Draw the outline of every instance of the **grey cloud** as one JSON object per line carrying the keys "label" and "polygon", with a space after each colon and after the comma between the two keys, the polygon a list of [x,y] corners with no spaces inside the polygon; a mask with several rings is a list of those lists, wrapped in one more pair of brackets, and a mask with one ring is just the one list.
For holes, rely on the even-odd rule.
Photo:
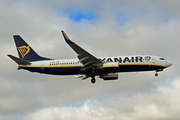
{"label": "grey cloud", "polygon": [[[19,120],[23,119],[24,120],[45,119],[54,119],[52,120],[61,119],[88,119],[86,120],[92,119],[96,120],[97,119],[114,119],[137,120],[152,119],[156,120],[163,119],[179,119],[178,114],[180,110],[180,106],[175,103],[179,100],[179,92],[180,86],[176,84],[179,84],[179,79],[172,81],[168,87],[164,87],[158,84],[158,88],[153,91],[149,93],[145,93],[141,92],[138,94],[123,94],[119,93],[113,96],[106,98],[102,99],[104,100],[99,99],[93,100],[94,99],[89,99],[85,101],[85,102],[82,106],[78,107],[65,107],[67,106],[61,107],[51,107],[38,110],[30,114],[22,116]],[[164,99],[164,101],[161,100]]]}

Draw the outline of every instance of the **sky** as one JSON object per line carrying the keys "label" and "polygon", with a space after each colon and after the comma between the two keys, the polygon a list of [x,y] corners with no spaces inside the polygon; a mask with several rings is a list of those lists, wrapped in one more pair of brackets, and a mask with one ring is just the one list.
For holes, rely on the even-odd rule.
{"label": "sky", "polygon": [[[180,119],[180,78],[179,74],[180,62],[179,64],[180,56],[179,52],[180,48],[180,17],[179,13],[180,9],[180,0],[113,0],[110,1],[106,0],[52,0],[0,0],[0,43],[0,97],[0,119],[5,120],[59,120],[63,119],[70,120],[139,120],[176,120]],[[61,29],[65,31],[69,38],[92,54],[97,57],[102,56],[119,56],[142,55],[150,55],[161,56],[173,63],[172,66],[159,73],[158,77],[154,77],[155,71],[147,72],[119,73],[119,79],[115,81],[104,81],[98,78],[96,84],[91,84],[90,79],[82,81],[73,76],[56,76],[34,73],[23,70],[17,70],[17,64],[8,57],[7,54],[18,56],[13,37],[13,35],[20,35],[39,55],[54,59],[62,59],[77,58],[77,54],[66,44],[61,33]]]}

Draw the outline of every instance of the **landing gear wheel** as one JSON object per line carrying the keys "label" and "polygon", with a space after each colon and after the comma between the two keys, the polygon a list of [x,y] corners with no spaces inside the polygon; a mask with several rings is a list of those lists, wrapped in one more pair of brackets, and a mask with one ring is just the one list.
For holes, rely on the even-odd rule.
{"label": "landing gear wheel", "polygon": [[91,84],[92,82],[93,84],[96,82],[95,78],[92,78],[91,80]]}
{"label": "landing gear wheel", "polygon": [[158,75],[158,73],[155,73],[156,78]]}

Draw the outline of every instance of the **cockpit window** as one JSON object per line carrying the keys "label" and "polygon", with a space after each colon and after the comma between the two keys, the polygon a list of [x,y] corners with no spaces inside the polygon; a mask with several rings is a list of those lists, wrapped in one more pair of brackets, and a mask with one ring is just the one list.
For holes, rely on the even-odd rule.
{"label": "cockpit window", "polygon": [[163,58],[158,58],[161,60],[166,60]]}

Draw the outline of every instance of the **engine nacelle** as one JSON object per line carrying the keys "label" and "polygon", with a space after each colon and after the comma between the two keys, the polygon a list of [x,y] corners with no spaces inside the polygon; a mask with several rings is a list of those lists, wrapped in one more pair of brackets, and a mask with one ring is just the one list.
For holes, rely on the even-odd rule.
{"label": "engine nacelle", "polygon": [[84,75],[75,75],[75,78],[81,78],[81,80],[84,80],[88,78],[88,76]]}
{"label": "engine nacelle", "polygon": [[119,69],[119,63],[115,62],[106,62],[108,63],[104,63],[103,66],[103,70],[108,71],[112,71],[112,72],[120,70]]}
{"label": "engine nacelle", "polygon": [[109,74],[104,74],[99,77],[102,78],[104,80],[114,80],[118,79],[118,74],[112,73],[107,73]]}
{"label": "engine nacelle", "polygon": [[85,75],[75,75],[75,78],[81,78],[85,77]]}

